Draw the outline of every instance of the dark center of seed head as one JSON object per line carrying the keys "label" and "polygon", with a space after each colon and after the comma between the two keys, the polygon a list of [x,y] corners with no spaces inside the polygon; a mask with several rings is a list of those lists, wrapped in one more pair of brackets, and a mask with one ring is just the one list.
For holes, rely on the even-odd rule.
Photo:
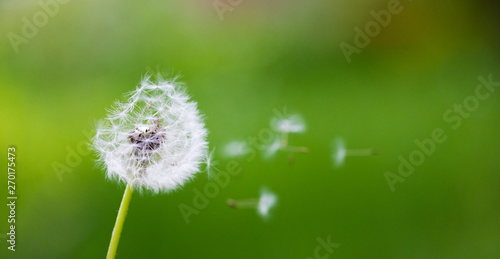
{"label": "dark center of seed head", "polygon": [[136,153],[150,153],[160,147],[164,140],[164,133],[162,128],[160,124],[156,123],[155,125],[149,127],[144,130],[138,129],[130,132],[128,138],[129,138],[129,142],[135,146]]}

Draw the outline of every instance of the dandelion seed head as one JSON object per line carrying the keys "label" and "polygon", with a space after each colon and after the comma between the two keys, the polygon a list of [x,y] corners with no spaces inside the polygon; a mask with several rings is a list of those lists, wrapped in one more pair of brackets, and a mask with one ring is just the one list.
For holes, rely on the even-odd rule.
{"label": "dandelion seed head", "polygon": [[116,103],[108,113],[107,118],[96,123],[97,132],[93,139],[93,147],[98,156],[98,160],[106,170],[108,178],[131,184],[136,188],[150,190],[156,192],[173,190],[181,186],[199,172],[201,165],[208,155],[207,131],[202,118],[195,102],[190,101],[182,86],[174,81],[163,80],[160,76],[156,81],[152,81],[151,76],[147,74],[135,91],[128,93],[126,101]]}

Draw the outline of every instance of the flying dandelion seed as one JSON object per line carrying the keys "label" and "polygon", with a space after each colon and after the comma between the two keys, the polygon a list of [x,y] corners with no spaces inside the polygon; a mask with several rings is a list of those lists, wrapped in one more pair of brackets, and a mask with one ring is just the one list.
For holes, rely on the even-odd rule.
{"label": "flying dandelion seed", "polygon": [[111,239],[107,258],[114,258],[128,207],[134,189],[154,191],[155,193],[172,191],[183,185],[198,172],[203,164],[207,165],[208,171],[211,166],[212,153],[208,153],[207,131],[201,115],[197,108],[197,103],[190,100],[180,84],[165,79],[160,76],[153,82],[148,74],[134,92],[129,93],[126,102],[116,102],[113,108],[109,110],[107,118],[97,123],[96,134],[92,141],[93,147],[98,155],[98,160],[106,170],[107,177],[127,184]]}
{"label": "flying dandelion seed", "polygon": [[277,206],[278,200],[277,195],[264,186],[261,189],[260,197],[255,199],[251,199],[237,200],[229,199],[227,202],[229,206],[238,209],[256,209],[257,213],[264,221],[268,221],[272,215],[272,210]]}
{"label": "flying dandelion seed", "polygon": [[276,139],[265,147],[264,152],[264,156],[265,158],[269,158],[275,155],[282,147],[281,140],[278,138]]}
{"label": "flying dandelion seed", "polygon": [[259,217],[260,215],[264,220],[268,220],[271,216],[271,211],[277,204],[278,199],[276,194],[275,194],[266,188],[261,189],[261,195],[258,204],[257,209]]}
{"label": "flying dandelion seed", "polygon": [[204,158],[203,157],[203,162],[205,165],[205,170],[209,179],[211,179],[214,174],[213,170],[221,172],[220,171],[216,166],[219,165],[219,161],[215,160],[214,159],[215,147],[212,151],[208,152]]}
{"label": "flying dandelion seed", "polygon": [[346,147],[344,141],[340,138],[336,138],[333,144],[333,148],[332,159],[334,163],[334,167],[337,168],[342,167],[345,162],[346,157],[351,156],[372,156],[377,154],[376,150],[372,148],[360,149],[346,149]]}
{"label": "flying dandelion seed", "polygon": [[283,118],[274,118],[270,121],[272,126],[275,131],[279,132],[280,137],[265,147],[264,157],[267,158],[272,157],[278,151],[283,151],[288,152],[289,159],[289,163],[291,166],[294,162],[294,153],[308,153],[309,151],[308,147],[293,146],[289,144],[289,133],[303,133],[306,129],[305,123],[301,116],[297,114],[293,114]]}
{"label": "flying dandelion seed", "polygon": [[346,154],[346,152],[345,145],[342,139],[338,138],[337,138],[334,143],[334,151],[332,157],[334,162],[334,166],[337,168],[343,166],[345,160]]}
{"label": "flying dandelion seed", "polygon": [[226,144],[226,145],[224,149],[224,153],[226,157],[237,157],[245,155],[249,153],[250,149],[247,143],[243,141],[233,141]]}
{"label": "flying dandelion seed", "polygon": [[273,125],[276,130],[283,133],[301,133],[305,131],[306,129],[305,123],[303,119],[300,115],[296,114],[292,114],[285,118],[279,119],[274,119],[273,121]]}

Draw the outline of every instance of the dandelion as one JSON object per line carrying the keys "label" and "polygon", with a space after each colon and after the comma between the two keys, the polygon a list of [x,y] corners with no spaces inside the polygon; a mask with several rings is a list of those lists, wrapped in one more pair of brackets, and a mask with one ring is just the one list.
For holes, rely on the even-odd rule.
{"label": "dandelion", "polygon": [[289,156],[289,163],[293,165],[294,159],[294,153],[308,153],[309,149],[306,147],[295,146],[289,145],[289,133],[303,133],[306,129],[305,123],[301,116],[297,114],[293,114],[283,118],[279,119],[275,118],[272,119],[271,124],[274,130],[280,133],[280,137],[268,145],[265,152],[265,157],[270,157],[280,150],[283,151],[288,152]]}
{"label": "dandelion", "polygon": [[160,76],[153,82],[148,74],[142,81],[135,91],[129,93],[126,102],[116,102],[105,119],[97,123],[96,134],[92,141],[93,147],[98,155],[98,160],[106,170],[107,177],[127,184],[113,233],[108,252],[108,258],[114,258],[116,251],[121,231],[133,190],[148,190],[155,193],[172,191],[183,185],[198,172],[203,164],[209,164],[206,159],[211,157],[207,152],[208,148],[207,133],[202,117],[198,111],[196,102],[192,102],[181,86],[173,80],[166,80]]}
{"label": "dandelion", "polygon": [[258,215],[265,221],[269,220],[271,216],[271,212],[273,208],[277,205],[278,200],[277,195],[272,192],[267,188],[263,187],[259,198],[251,199],[238,200],[228,199],[227,203],[230,207],[238,209],[256,209]]}
{"label": "dandelion", "polygon": [[332,158],[334,162],[334,166],[337,168],[341,167],[344,163],[347,156],[372,156],[378,154],[377,150],[373,148],[359,149],[346,149],[344,141],[340,138],[337,138],[334,142],[333,147],[333,151]]}

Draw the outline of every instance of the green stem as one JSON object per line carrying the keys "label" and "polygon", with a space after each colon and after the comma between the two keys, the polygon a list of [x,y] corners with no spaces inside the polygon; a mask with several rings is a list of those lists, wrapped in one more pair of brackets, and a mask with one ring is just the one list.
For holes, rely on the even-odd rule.
{"label": "green stem", "polygon": [[120,206],[118,214],[113,231],[106,259],[114,259],[115,257],[119,241],[123,226],[132,195],[133,187],[128,183]]}

